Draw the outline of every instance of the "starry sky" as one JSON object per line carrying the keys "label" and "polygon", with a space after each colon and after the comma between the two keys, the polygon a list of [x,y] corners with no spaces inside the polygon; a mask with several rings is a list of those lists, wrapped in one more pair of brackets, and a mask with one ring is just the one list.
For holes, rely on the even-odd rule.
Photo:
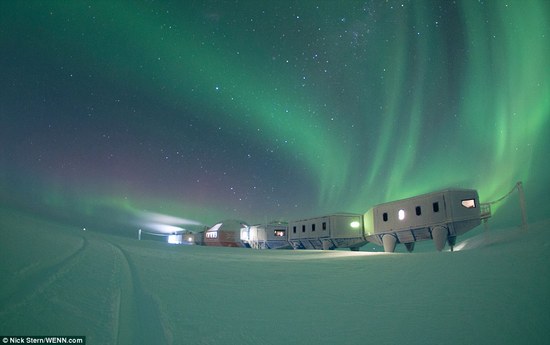
{"label": "starry sky", "polygon": [[[210,225],[222,219],[241,219],[251,224],[277,219],[290,220],[344,211],[362,213],[376,204],[448,187],[477,188],[482,201],[491,201],[507,193],[519,179],[525,184],[529,220],[546,219],[550,215],[548,155],[550,148],[550,2],[545,0],[491,1],[253,1],[30,1],[0,1],[0,205],[58,218],[83,227],[140,227],[155,218],[180,227]],[[516,199],[494,206],[495,219],[506,219],[517,210]]]}

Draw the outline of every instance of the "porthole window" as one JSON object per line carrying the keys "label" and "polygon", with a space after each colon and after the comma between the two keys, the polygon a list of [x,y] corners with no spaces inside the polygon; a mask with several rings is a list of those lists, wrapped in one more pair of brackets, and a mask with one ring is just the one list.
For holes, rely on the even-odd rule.
{"label": "porthole window", "polygon": [[386,222],[388,221],[388,214],[389,213],[385,212],[383,214],[383,221]]}
{"label": "porthole window", "polygon": [[405,219],[405,211],[402,209],[401,208],[398,212],[398,219],[401,220]]}
{"label": "porthole window", "polygon": [[434,202],[433,205],[433,211],[435,212],[439,212],[439,204],[438,202]]}
{"label": "porthole window", "polygon": [[420,206],[416,206],[415,211],[417,216],[420,216],[421,214],[421,208]]}

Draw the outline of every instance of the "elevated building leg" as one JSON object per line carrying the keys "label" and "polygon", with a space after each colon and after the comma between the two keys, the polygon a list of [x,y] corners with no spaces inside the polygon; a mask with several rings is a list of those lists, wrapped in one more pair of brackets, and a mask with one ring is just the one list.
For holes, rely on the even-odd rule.
{"label": "elevated building leg", "polygon": [[332,243],[330,241],[326,240],[322,240],[322,249],[324,250],[328,250],[332,249]]}
{"label": "elevated building leg", "polygon": [[384,248],[384,251],[387,252],[393,253],[395,250],[396,245],[397,241],[397,238],[393,235],[385,234],[387,235],[383,235],[382,239]]}
{"label": "elevated building leg", "polygon": [[448,235],[448,229],[445,227],[441,226],[437,226],[432,229],[432,237],[437,251],[442,251],[444,248],[447,241]]}
{"label": "elevated building leg", "polygon": [[448,243],[452,252],[454,249],[454,247],[456,243],[456,238],[458,237],[454,236],[449,236],[448,239]]}

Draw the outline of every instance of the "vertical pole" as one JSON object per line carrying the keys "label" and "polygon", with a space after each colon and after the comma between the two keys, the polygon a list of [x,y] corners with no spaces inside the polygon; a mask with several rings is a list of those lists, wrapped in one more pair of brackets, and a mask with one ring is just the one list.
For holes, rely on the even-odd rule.
{"label": "vertical pole", "polygon": [[523,189],[522,183],[520,180],[517,184],[521,212],[522,220],[522,229],[526,231],[528,230],[527,217],[526,212],[525,197]]}

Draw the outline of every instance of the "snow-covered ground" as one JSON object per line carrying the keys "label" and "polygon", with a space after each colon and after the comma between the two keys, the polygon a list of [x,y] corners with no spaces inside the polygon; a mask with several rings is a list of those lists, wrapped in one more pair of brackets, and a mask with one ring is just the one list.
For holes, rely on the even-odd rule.
{"label": "snow-covered ground", "polygon": [[550,335],[550,240],[546,232],[550,227],[550,221],[530,225],[528,232],[517,229],[491,229],[458,243],[456,252],[377,253],[338,251],[262,251],[247,249],[180,246],[108,235],[48,222],[15,212],[2,211],[0,215],[0,335],[86,335],[88,344],[460,344],[548,344]]}

